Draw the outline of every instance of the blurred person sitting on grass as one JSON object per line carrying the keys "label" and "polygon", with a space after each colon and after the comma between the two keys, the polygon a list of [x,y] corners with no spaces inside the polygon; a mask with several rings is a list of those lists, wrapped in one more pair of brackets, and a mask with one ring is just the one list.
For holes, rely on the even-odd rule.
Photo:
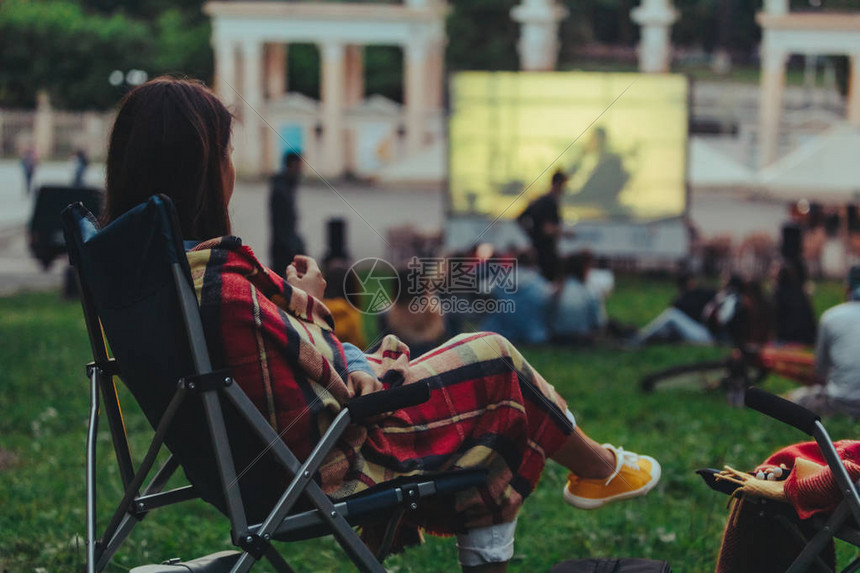
{"label": "blurred person sitting on grass", "polygon": [[379,317],[380,335],[394,335],[409,347],[412,355],[417,357],[435,348],[447,338],[445,322],[441,308],[441,302],[437,296],[424,281],[411,279],[410,274],[418,270],[403,270],[398,273],[400,291],[392,306]]}
{"label": "blurred person sitting on grass", "polygon": [[600,335],[607,323],[606,312],[601,297],[585,286],[592,262],[591,253],[583,252],[566,257],[563,264],[564,278],[560,290],[553,300],[550,326],[553,342],[564,344],[586,344],[594,342],[595,338]]}
{"label": "blurred person sitting on grass", "polygon": [[342,343],[333,332],[331,312],[322,302],[326,283],[314,259],[297,255],[286,269],[286,279],[263,265],[232,233],[227,206],[233,194],[235,174],[231,156],[231,114],[209,89],[194,81],[160,77],[131,90],[121,102],[110,138],[107,162],[107,202],[103,222],[110,223],[157,192],[169,196],[175,205],[184,239],[196,244],[187,255],[215,368],[230,368],[231,374],[299,458],[307,457],[317,437],[352,396],[372,393],[397,384],[430,382],[430,400],[351,426],[319,468],[317,478],[326,493],[337,500],[398,476],[428,474],[457,468],[482,467],[488,470],[486,485],[455,494],[449,503],[428,504],[407,515],[405,526],[440,534],[456,534],[461,566],[466,571],[504,571],[513,553],[514,531],[520,506],[537,485],[548,457],[571,471],[562,499],[579,508],[597,508],[608,502],[646,494],[660,479],[660,466],[654,459],[591,440],[578,426],[565,401],[508,340],[490,332],[459,335],[418,358],[395,336],[386,336],[377,353],[346,358]]}
{"label": "blurred person sitting on grass", "polygon": [[355,274],[349,272],[348,266],[337,261],[327,265],[325,270],[326,284],[323,302],[329,310],[334,321],[334,333],[342,343],[348,343],[364,350],[367,343],[362,324],[362,313],[346,299],[346,292],[358,292],[355,284]]}
{"label": "blurred person sitting on grass", "polygon": [[847,279],[846,295],[847,301],[827,310],[820,318],[815,354],[815,370],[821,384],[797,388],[788,394],[788,398],[821,415],[848,415],[854,418],[860,417],[860,353],[857,348],[860,341],[860,266],[856,265],[850,269]]}
{"label": "blurred person sitting on grass", "polygon": [[489,293],[497,301],[510,303],[510,308],[501,307],[487,316],[481,325],[481,329],[498,333],[514,343],[529,344],[542,344],[549,341],[549,330],[548,325],[550,304],[555,288],[541,273],[537,265],[534,250],[526,249],[517,253],[516,288],[510,293],[496,284]]}
{"label": "blurred person sitting on grass", "polygon": [[681,273],[676,280],[678,294],[669,307],[639,331],[634,337],[632,343],[637,344],[642,344],[650,342],[658,342],[677,341],[709,344],[713,342],[713,338],[705,322],[705,310],[717,294],[714,289],[700,286],[696,278],[688,273]]}
{"label": "blurred person sitting on grass", "polygon": [[[615,279],[614,274],[609,265],[609,260],[605,257],[600,257],[590,268],[587,274],[585,284],[591,291],[600,296],[601,300],[605,301],[615,288]],[[586,250],[585,252],[592,256]]]}

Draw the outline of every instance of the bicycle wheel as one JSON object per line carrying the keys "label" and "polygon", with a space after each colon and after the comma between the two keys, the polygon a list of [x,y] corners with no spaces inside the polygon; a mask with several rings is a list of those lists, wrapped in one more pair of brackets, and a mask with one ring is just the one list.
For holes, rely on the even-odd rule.
{"label": "bicycle wheel", "polygon": [[731,360],[726,358],[721,360],[705,361],[671,367],[644,377],[640,382],[641,389],[645,392],[668,390],[706,391],[723,388],[726,379],[731,375]]}

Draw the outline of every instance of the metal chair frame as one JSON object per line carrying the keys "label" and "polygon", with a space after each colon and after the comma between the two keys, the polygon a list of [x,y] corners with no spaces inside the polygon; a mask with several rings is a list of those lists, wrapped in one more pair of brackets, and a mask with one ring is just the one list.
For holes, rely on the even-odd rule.
{"label": "metal chair frame", "polygon": [[[423,497],[469,488],[485,481],[484,472],[463,471],[391,482],[370,495],[359,494],[341,501],[332,501],[312,478],[350,423],[384,412],[420,403],[430,398],[427,384],[412,384],[351,400],[340,411],[304,463],[299,461],[227,371],[213,371],[195,293],[185,270],[175,261],[170,267],[196,372],[177,380],[175,392],[156,429],[145,456],[136,468],[132,460],[114,378],[120,373],[117,362],[109,356],[102,327],[86,277],[78,275],[83,311],[94,360],[86,366],[90,385],[90,405],[86,452],[86,552],[88,573],[102,571],[139,521],[154,509],[200,497],[193,485],[162,491],[181,463],[172,454],[144,486],[179,408],[191,393],[200,393],[231,527],[232,543],[243,551],[229,570],[233,573],[247,572],[263,556],[280,572],[293,571],[271,540],[291,536],[314,537],[331,533],[359,571],[384,572],[381,562],[387,554],[398,526],[406,512],[416,510]],[[226,399],[238,410],[259,437],[270,446],[272,454],[292,479],[264,521],[254,524],[248,522],[238,483],[220,400]],[[103,533],[99,536],[96,521],[96,439],[101,408],[105,411],[125,493]],[[375,555],[353,529],[364,517],[381,510],[391,514],[379,549]],[[86,211],[80,204],[68,208],[64,215],[67,233],[78,233],[70,210]],[[291,512],[302,496],[313,509]],[[69,240],[69,250],[77,248]],[[173,232],[179,234],[175,221]]]}

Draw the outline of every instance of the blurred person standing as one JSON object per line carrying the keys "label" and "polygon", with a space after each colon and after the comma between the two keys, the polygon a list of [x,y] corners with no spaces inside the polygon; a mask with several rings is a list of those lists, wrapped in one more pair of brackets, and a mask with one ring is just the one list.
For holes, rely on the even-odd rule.
{"label": "blurred person standing", "polygon": [[270,215],[271,237],[270,249],[272,268],[283,276],[287,267],[296,255],[306,254],[304,241],[297,232],[296,195],[298,185],[301,174],[301,156],[297,153],[289,152],[284,155],[282,169],[270,179],[269,209]]}
{"label": "blurred person standing", "polygon": [[542,274],[547,280],[552,281],[556,279],[559,273],[560,260],[558,253],[558,240],[561,234],[561,219],[559,209],[559,202],[568,178],[562,171],[557,171],[552,175],[550,191],[528,205],[524,211],[517,217],[517,222],[530,239],[537,256],[537,264]]}
{"label": "blurred person standing", "polygon": [[816,321],[810,300],[804,289],[800,268],[796,262],[786,259],[781,262],[777,268],[772,307],[774,311],[775,333],[776,342],[782,344],[814,345],[816,337]]}
{"label": "blurred person standing", "polygon": [[39,160],[37,151],[35,145],[28,145],[23,152],[21,161],[24,174],[25,186],[24,188],[25,196],[29,195],[32,189],[32,183]]}
{"label": "blurred person standing", "polygon": [[73,157],[74,169],[74,173],[72,181],[72,186],[77,188],[85,186],[85,177],[86,171],[89,165],[89,159],[85,150],[79,147],[75,152]]}

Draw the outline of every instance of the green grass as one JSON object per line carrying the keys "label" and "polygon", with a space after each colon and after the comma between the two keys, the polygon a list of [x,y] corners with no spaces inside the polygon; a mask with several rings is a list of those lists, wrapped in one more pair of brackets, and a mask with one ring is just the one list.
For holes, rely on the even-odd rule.
{"label": "green grass", "polygon": [[[725,354],[724,349],[658,346],[635,351],[599,348],[570,350],[525,348],[525,355],[568,400],[583,428],[593,437],[656,456],[664,466],[664,479],[650,496],[588,512],[575,510],[560,502],[566,472],[550,462],[536,491],[525,503],[518,526],[516,552],[510,571],[544,571],[560,560],[593,556],[637,556],[668,560],[676,572],[712,571],[727,513],[725,498],[708,490],[694,473],[695,468],[731,465],[749,469],[779,446],[803,439],[801,433],[749,411],[730,408],[722,395],[690,393],[642,395],[636,385],[641,375],[673,364]],[[84,456],[88,395],[84,366],[90,353],[78,304],[59,301],[54,294],[25,294],[0,300],[0,448],[15,453],[18,462],[0,473],[0,571],[82,571],[84,556]],[[197,501],[157,511],[142,522],[107,571],[126,571],[132,567],[177,556],[189,558],[229,548],[227,523],[211,508]],[[609,304],[609,313],[620,321],[641,325],[661,310],[674,291],[669,281],[621,280]],[[441,572],[457,570],[453,539],[428,538],[426,545],[389,558],[385,565],[392,571]],[[299,571],[341,571],[350,569],[333,541],[324,539],[295,545],[286,550]],[[103,460],[100,466],[100,524],[105,525],[110,507],[119,497],[118,475],[111,460],[109,437],[104,424],[98,436]],[[146,424],[139,412],[129,407],[125,418],[136,455],[141,456],[148,436]],[[818,312],[840,301],[840,285],[826,284],[816,290],[815,301]],[[859,427],[850,421],[833,419],[827,424],[835,438],[857,437]],[[783,390],[791,386],[786,380],[770,379],[765,388]],[[840,556],[849,558],[855,551],[846,547]]]}

